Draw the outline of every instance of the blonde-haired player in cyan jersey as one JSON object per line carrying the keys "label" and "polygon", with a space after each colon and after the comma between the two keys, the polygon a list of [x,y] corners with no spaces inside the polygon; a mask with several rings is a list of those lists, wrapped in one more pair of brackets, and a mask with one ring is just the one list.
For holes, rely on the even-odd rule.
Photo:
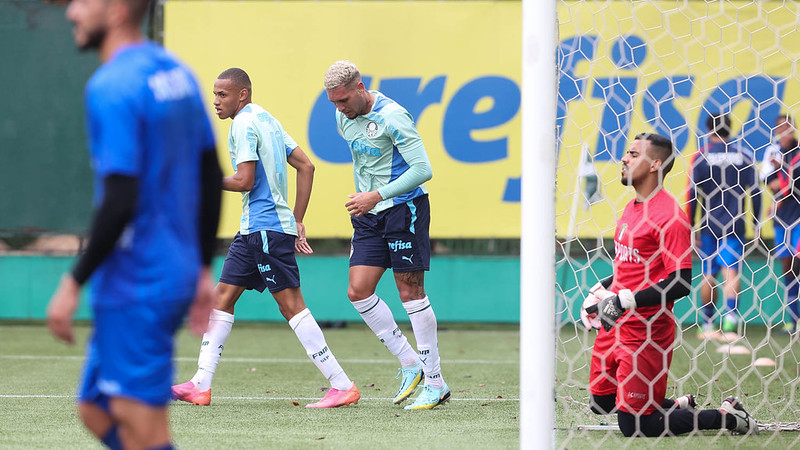
{"label": "blonde-haired player in cyan jersey", "polygon": [[[329,100],[338,108],[335,114],[339,131],[351,150],[356,191],[345,204],[354,229],[351,248],[348,297],[365,322],[392,353],[399,359],[401,384],[393,402],[398,405],[412,394],[424,376],[425,382],[421,393],[407,409],[430,409],[449,399],[450,391],[441,374],[438,346],[436,317],[424,289],[424,273],[430,266],[430,242],[429,235],[430,213],[427,189],[422,184],[432,178],[432,169],[422,141],[411,116],[402,106],[379,92],[366,90],[356,65],[348,61],[337,61],[326,72],[324,84]],[[392,268],[400,297],[409,317],[417,343],[418,355],[397,325],[388,306],[375,294],[377,284],[387,268]]]}

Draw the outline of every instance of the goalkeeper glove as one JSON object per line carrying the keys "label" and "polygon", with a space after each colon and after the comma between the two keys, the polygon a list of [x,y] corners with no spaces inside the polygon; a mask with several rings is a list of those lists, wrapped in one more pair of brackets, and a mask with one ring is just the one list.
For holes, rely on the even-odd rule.
{"label": "goalkeeper glove", "polygon": [[629,309],[635,309],[635,300],[631,291],[623,288],[618,295],[609,296],[601,300],[596,305],[591,305],[585,309],[588,315],[596,314],[606,331],[610,331],[622,315]]}
{"label": "goalkeeper glove", "polygon": [[585,298],[582,306],[580,310],[580,319],[587,330],[598,329],[602,326],[601,321],[597,318],[597,314],[588,314],[587,310],[590,306],[597,305],[601,300],[614,294],[603,287],[599,282],[590,289],[588,294]]}

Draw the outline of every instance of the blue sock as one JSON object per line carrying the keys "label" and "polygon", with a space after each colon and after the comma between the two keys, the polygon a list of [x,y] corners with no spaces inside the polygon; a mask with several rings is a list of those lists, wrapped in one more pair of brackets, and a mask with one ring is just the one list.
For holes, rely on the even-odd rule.
{"label": "blue sock", "polygon": [[711,323],[713,320],[713,318],[715,310],[714,305],[713,303],[709,303],[701,308],[701,317],[704,321],[706,323]]}
{"label": "blue sock", "polygon": [[118,428],[116,425],[113,425],[103,438],[101,439],[102,443],[106,445],[109,449],[116,450],[122,450],[123,448],[119,437]]}
{"label": "blue sock", "polygon": [[734,297],[726,299],[726,303],[727,311],[730,312],[734,311],[736,308],[736,299],[737,298]]}

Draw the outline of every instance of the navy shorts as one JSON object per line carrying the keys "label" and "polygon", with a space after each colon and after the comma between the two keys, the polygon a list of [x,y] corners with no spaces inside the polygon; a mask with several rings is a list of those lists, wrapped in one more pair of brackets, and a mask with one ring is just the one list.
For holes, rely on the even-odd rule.
{"label": "navy shorts", "polygon": [[236,234],[227,254],[219,281],[228,284],[256,290],[262,292],[268,288],[271,293],[300,286],[300,277],[295,255],[295,236],[273,231],[260,231],[246,235]]}
{"label": "navy shorts", "polygon": [[698,253],[702,261],[702,273],[706,275],[716,276],[722,267],[740,270],[743,254],[743,242],[733,234],[726,236],[721,239],[717,239],[713,234],[706,232],[701,232],[701,246]]}
{"label": "navy shorts", "polygon": [[86,348],[86,359],[77,394],[79,402],[93,403],[108,411],[110,397],[130,398],[157,407],[165,406],[171,399],[171,386],[174,381],[173,355],[175,334],[181,325],[191,303],[191,299],[183,301],[161,301],[145,303],[93,307],[94,329]]}
{"label": "navy shorts", "polygon": [[395,272],[427,271],[430,267],[430,240],[429,236],[430,208],[427,193],[403,204],[396,205],[377,214],[369,214],[359,217],[350,217],[354,232],[351,243],[350,266],[368,266],[390,268]]}

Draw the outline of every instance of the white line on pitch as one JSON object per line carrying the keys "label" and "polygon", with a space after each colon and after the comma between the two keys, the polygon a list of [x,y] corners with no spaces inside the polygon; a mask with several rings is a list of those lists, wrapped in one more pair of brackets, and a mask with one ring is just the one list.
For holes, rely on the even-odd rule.
{"label": "white line on pitch", "polygon": [[[288,397],[234,397],[214,396],[214,400],[266,400],[289,401],[295,400],[308,401],[316,401],[320,398]],[[47,399],[51,398],[60,399],[72,399],[76,396],[62,395],[14,395],[8,394],[6,395],[0,394],[0,398],[18,398],[22,399],[41,398]],[[519,401],[519,398],[455,398],[451,397],[448,401],[467,401],[498,402]],[[360,401],[366,400],[371,401],[389,401],[393,399],[389,398],[375,398],[361,397]]]}
{"label": "white line on pitch", "polygon": [[[269,358],[229,358],[223,357],[221,361],[225,362],[236,363],[307,363],[309,359]],[[0,359],[33,360],[83,360],[84,356],[35,355],[0,355]],[[519,365],[519,360],[448,360],[446,359],[441,361],[444,364],[464,364],[487,365]],[[378,363],[391,364],[397,364],[397,360],[373,359],[338,359],[338,361],[346,363],[357,363],[374,364]],[[192,362],[197,361],[197,357],[177,357],[175,361],[184,362]]]}

